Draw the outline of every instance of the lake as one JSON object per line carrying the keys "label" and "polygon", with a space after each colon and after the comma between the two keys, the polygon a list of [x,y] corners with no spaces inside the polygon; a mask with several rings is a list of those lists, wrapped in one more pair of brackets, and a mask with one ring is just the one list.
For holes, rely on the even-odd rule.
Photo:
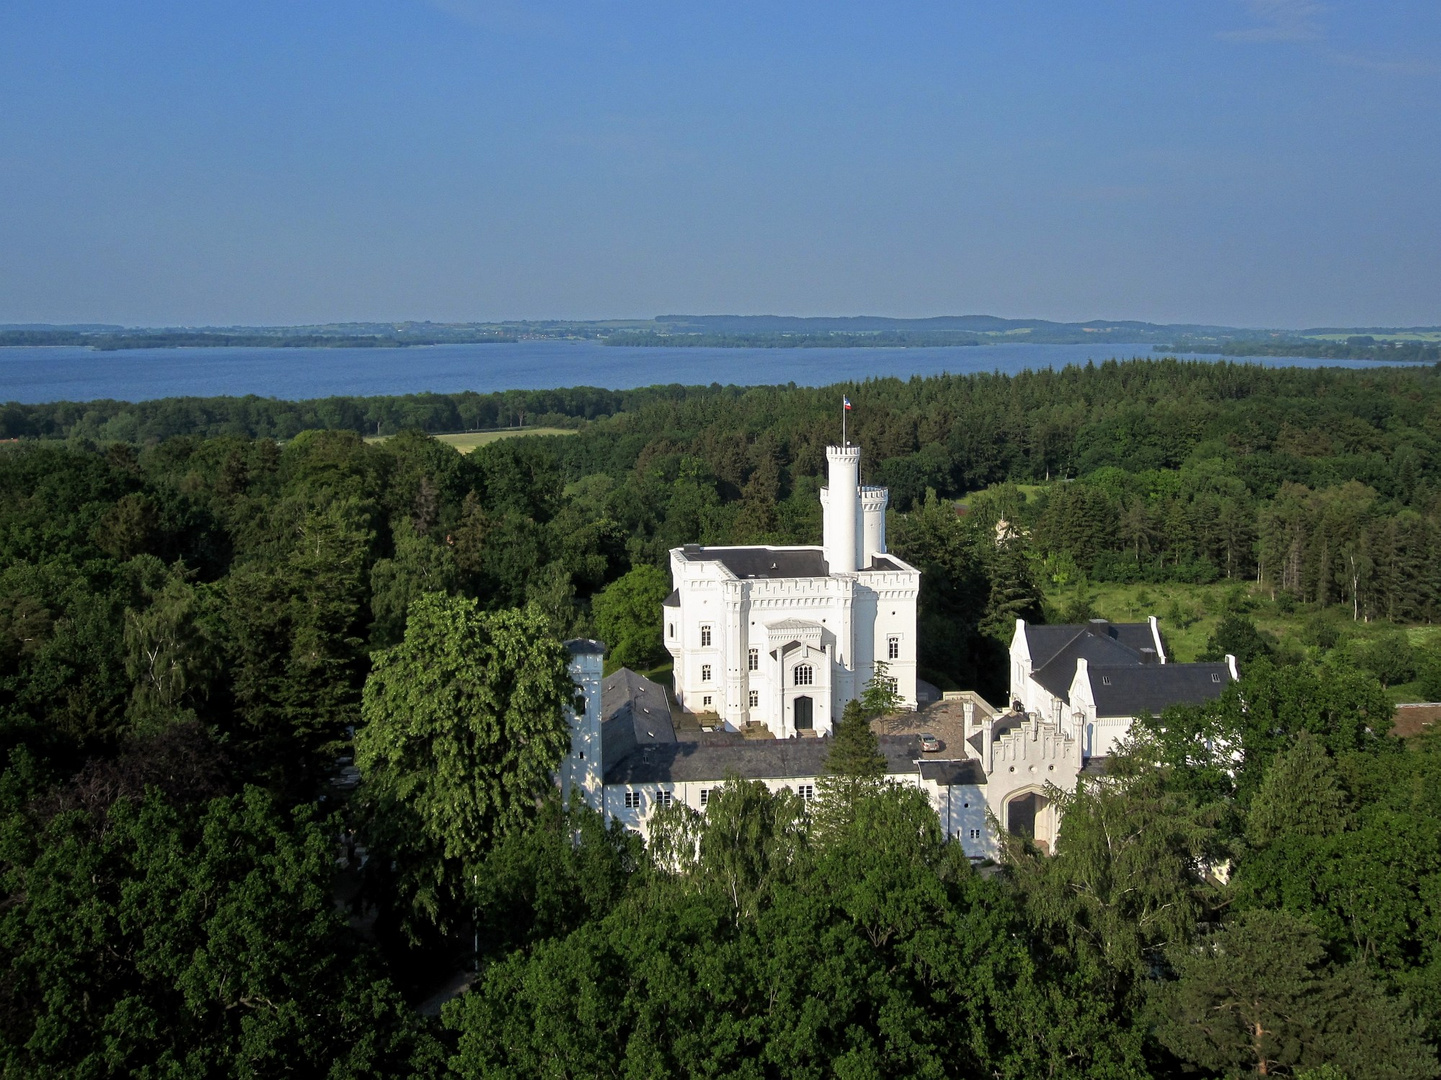
{"label": "lake", "polygon": [[[447,345],[396,349],[186,348],[99,352],[79,347],[0,347],[0,400],[27,403],[113,399],[130,401],[179,396],[257,395],[292,400],[344,395],[364,396],[554,388],[583,385],[622,389],[665,383],[762,385],[779,384],[824,385],[873,377],[902,377],[1051,368],[1113,358],[1156,357],[1147,345],[1066,345],[1014,344],[929,348],[719,348],[609,347],[590,341],[537,340],[506,343]],[[1272,366],[1368,367],[1373,362],[1268,357],[1232,358]]]}

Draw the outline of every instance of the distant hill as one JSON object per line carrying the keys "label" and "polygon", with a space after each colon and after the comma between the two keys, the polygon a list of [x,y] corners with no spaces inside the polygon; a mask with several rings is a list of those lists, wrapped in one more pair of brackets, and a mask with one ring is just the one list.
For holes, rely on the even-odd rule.
{"label": "distant hill", "polygon": [[1441,342],[1441,327],[1262,329],[1200,324],[1160,324],[1131,320],[1092,320],[1081,322],[1005,318],[989,315],[952,315],[910,319],[875,316],[698,315],[668,314],[649,319],[573,321],[569,320],[532,320],[493,322],[351,322],[282,327],[127,327],[105,324],[0,324],[0,345],[71,345],[103,350],[178,347],[389,347],[511,341],[530,338],[598,340],[610,345],[649,346],[769,347],[774,348],[863,346],[914,347],[962,346],[1014,342],[1049,344],[1145,344],[1162,351],[1255,355],[1260,354],[1334,356],[1344,344],[1358,357],[1401,359],[1403,354],[1385,348],[1402,344],[1427,347],[1402,351],[1428,357]]}

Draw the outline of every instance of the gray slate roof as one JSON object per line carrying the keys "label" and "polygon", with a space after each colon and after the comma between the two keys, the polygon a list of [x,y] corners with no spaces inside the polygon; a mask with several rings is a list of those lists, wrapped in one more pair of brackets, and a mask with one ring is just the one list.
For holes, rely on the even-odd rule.
{"label": "gray slate roof", "polygon": [[980,761],[972,759],[967,760],[923,761],[918,765],[922,780],[932,781],[940,786],[981,786],[987,783],[985,771]]}
{"label": "gray slate roof", "polygon": [[718,561],[739,578],[827,577],[829,572],[822,547],[782,548],[760,547],[702,547],[698,545],[687,545],[682,548],[683,557],[691,561]]}
{"label": "gray slate roof", "polygon": [[[612,762],[607,753],[605,784],[633,784],[723,781],[732,776],[748,779],[810,778],[820,776],[832,744],[830,739],[746,739],[736,736],[639,747],[620,761]],[[889,774],[913,773],[921,753],[917,736],[881,736],[879,741]]]}
{"label": "gray slate roof", "polygon": [[1141,667],[1142,661],[1140,653],[1111,638],[1083,632],[1076,635],[1068,642],[1042,667],[1033,669],[1032,677],[1054,696],[1069,704],[1069,691],[1075,675],[1077,659],[1084,658],[1091,665],[1123,666],[1130,665]]}
{"label": "gray slate roof", "polygon": [[1178,664],[1131,666],[1091,666],[1090,680],[1098,717],[1130,717],[1159,714],[1167,706],[1179,704],[1199,704],[1218,699],[1231,679],[1226,663],[1189,663]]}
{"label": "gray slate roof", "polygon": [[676,743],[676,737],[671,718],[669,702],[663,687],[623,667],[603,681],[601,709],[602,727],[602,767],[623,759],[639,748]]}
{"label": "gray slate roof", "polygon": [[1043,625],[1026,624],[1025,633],[1033,671],[1038,671],[1047,664],[1068,644],[1082,633],[1104,637],[1138,654],[1141,648],[1155,648],[1149,623],[1113,623],[1098,621],[1094,623]]}

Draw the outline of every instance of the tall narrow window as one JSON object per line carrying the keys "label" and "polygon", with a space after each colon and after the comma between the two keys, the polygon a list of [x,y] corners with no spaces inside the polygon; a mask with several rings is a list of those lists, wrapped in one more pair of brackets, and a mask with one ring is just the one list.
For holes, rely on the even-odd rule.
{"label": "tall narrow window", "polygon": [[709,664],[703,664],[701,667],[701,682],[710,682],[712,674],[712,666]]}
{"label": "tall narrow window", "polygon": [[712,643],[712,629],[710,625],[703,625],[701,628],[701,647],[709,647]]}
{"label": "tall narrow window", "polygon": [[749,707],[753,709],[758,707],[759,701],[759,694],[757,690],[749,690],[748,701]]}
{"label": "tall narrow window", "polygon": [[748,654],[748,670],[753,671],[758,670],[759,664],[759,650],[756,648],[750,648]]}
{"label": "tall narrow window", "polygon": [[813,684],[813,668],[808,664],[803,664],[797,666],[794,670],[794,685],[801,686],[808,686]]}
{"label": "tall narrow window", "polygon": [[674,639],[675,631],[674,624],[668,624],[668,636]]}
{"label": "tall narrow window", "polygon": [[888,639],[887,651],[888,659],[895,660],[899,658],[900,654],[900,637],[896,635],[892,635]]}

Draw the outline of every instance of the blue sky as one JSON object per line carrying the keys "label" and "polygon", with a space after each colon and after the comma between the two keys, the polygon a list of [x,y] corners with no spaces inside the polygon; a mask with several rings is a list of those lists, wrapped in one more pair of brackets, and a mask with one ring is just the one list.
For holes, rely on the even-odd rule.
{"label": "blue sky", "polygon": [[0,321],[98,321],[138,324],[286,323],[341,320],[642,317],[671,312],[1126,318],[1269,326],[1441,324],[1441,4],[1434,0],[1165,0],[710,3],[392,0],[303,3],[7,0],[0,8]]}

